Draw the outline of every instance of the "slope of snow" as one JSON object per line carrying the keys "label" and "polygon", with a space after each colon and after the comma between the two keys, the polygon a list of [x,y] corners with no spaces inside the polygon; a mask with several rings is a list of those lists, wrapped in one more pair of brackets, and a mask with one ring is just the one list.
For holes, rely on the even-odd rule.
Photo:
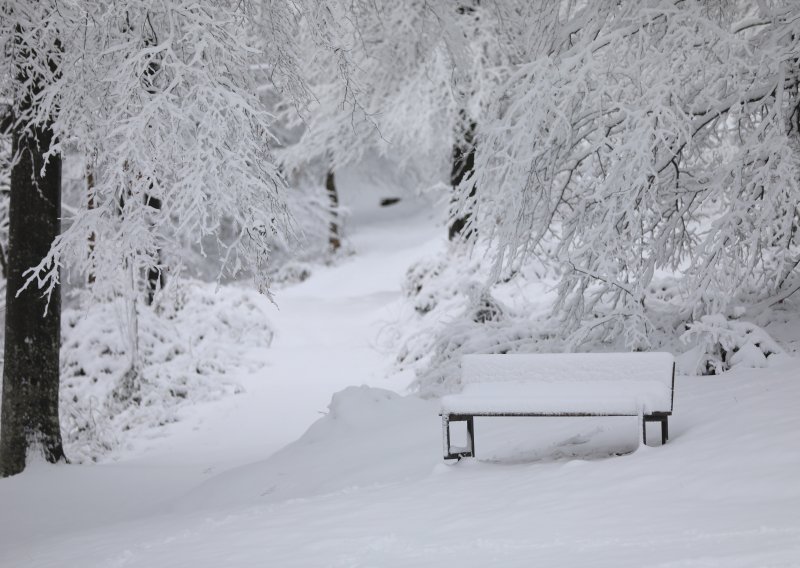
{"label": "slope of snow", "polygon": [[[443,246],[443,232],[431,203],[407,198],[391,208],[366,207],[349,192],[342,199],[351,206],[349,232],[354,255],[334,266],[317,268],[306,282],[281,291],[268,316],[276,334],[271,347],[245,353],[259,371],[231,377],[246,390],[240,395],[183,409],[180,422],[163,427],[163,436],[140,445],[114,463],[52,467],[34,463],[24,474],[0,481],[0,564],[3,568],[180,567],[438,566],[448,562],[463,566],[800,567],[800,379],[792,358],[765,369],[739,370],[713,377],[678,377],[670,443],[663,447],[643,447],[637,418],[556,419],[477,419],[477,459],[443,464],[438,401],[397,394],[413,378],[408,374],[389,375],[390,356],[376,349],[377,339],[398,311],[402,277],[409,264]],[[341,186],[359,192],[356,178],[340,177]],[[797,331],[794,321],[783,330],[793,342]]]}
{"label": "slope of snow", "polygon": [[476,424],[479,458],[445,466],[441,461],[435,404],[367,387],[347,389],[334,397],[328,414],[315,423],[299,440],[267,460],[220,475],[166,507],[161,514],[92,531],[52,538],[28,547],[5,549],[7,566],[227,566],[432,566],[454,561],[463,566],[797,566],[800,558],[800,444],[796,406],[800,398],[800,385],[790,366],[759,371],[739,371],[713,378],[679,377],[671,440],[665,447],[642,447],[626,456],[608,457],[638,434],[637,423],[539,419],[517,424],[481,422]]}

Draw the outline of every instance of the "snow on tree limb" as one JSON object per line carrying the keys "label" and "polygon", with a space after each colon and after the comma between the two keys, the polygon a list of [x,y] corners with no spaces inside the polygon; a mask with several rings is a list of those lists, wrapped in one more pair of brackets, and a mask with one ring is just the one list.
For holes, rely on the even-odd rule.
{"label": "snow on tree limb", "polygon": [[[476,175],[465,183],[482,188],[473,203],[462,202],[462,212],[474,213],[479,232],[494,241],[497,271],[531,255],[545,255],[540,243],[551,235],[558,244],[556,259],[565,263],[557,308],[567,333],[579,331],[594,310],[601,309],[611,337],[625,334],[629,348],[648,347],[644,291],[658,271],[684,270],[685,302],[688,320],[722,310],[743,293],[775,294],[800,257],[797,229],[800,194],[800,146],[791,118],[798,107],[798,41],[800,14],[794,6],[779,2],[762,5],[754,16],[745,3],[729,2],[724,16],[715,13],[715,2],[620,2],[611,11],[605,3],[591,3],[563,15],[554,41],[542,52],[540,43],[530,44],[525,63],[510,68],[486,119],[480,123]],[[728,19],[757,17],[760,25],[731,25]]]}
{"label": "snow on tree limb", "polygon": [[[181,244],[215,234],[223,254],[222,270],[233,273],[246,266],[257,278],[262,274],[273,238],[291,238],[292,227],[284,200],[285,182],[272,155],[274,118],[257,98],[256,80],[267,67],[272,81],[300,103],[307,94],[289,42],[294,8],[279,3],[167,1],[131,0],[109,4],[100,0],[75,0],[68,2],[13,3],[4,10],[2,28],[5,55],[0,66],[9,67],[9,49],[15,26],[22,24],[25,45],[37,54],[32,60],[41,76],[50,78],[32,113],[16,118],[24,126],[53,116],[56,141],[49,153],[76,153],[93,157],[94,181],[83,203],[46,258],[28,272],[28,282],[49,294],[62,266],[97,276],[97,291],[114,284],[130,264],[138,272],[157,267],[159,250],[166,248],[179,259]],[[61,77],[48,76],[47,58],[59,58]],[[229,236],[220,231],[224,220],[236,228]],[[277,28],[262,27],[274,15]],[[268,50],[277,44],[284,46],[282,51]],[[15,96],[4,83],[4,95]],[[53,50],[59,41],[64,51]]]}

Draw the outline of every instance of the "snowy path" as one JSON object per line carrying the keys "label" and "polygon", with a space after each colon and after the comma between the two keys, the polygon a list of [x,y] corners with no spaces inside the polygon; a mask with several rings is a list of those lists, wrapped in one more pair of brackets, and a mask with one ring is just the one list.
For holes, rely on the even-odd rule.
{"label": "snowy path", "polygon": [[[277,307],[262,299],[277,334],[272,345],[249,355],[261,368],[251,374],[231,378],[244,387],[246,393],[182,410],[184,419],[157,432],[153,439],[143,440],[135,453],[115,463],[64,468],[32,467],[25,475],[0,482],[0,568],[4,550],[9,542],[34,543],[45,537],[153,514],[163,503],[224,470],[263,459],[300,436],[325,411],[333,393],[353,384],[374,384],[401,391],[410,380],[407,375],[386,379],[389,359],[375,348],[375,337],[391,314],[386,308],[399,297],[402,279],[408,265],[425,253],[443,231],[437,226],[435,209],[424,199],[408,199],[390,208],[380,208],[373,189],[362,186],[360,180],[351,180],[343,192],[342,206],[349,209],[348,230],[353,254],[331,267],[318,266],[309,281],[276,292]],[[36,506],[31,509],[29,499],[35,494]]]}
{"label": "snowy path", "polygon": [[411,380],[410,375],[396,375],[387,380],[391,358],[377,348],[376,339],[382,328],[392,317],[391,304],[400,297],[400,289],[407,266],[431,251],[431,245],[444,231],[436,224],[430,203],[423,200],[406,201],[389,208],[356,208],[355,195],[345,194],[344,207],[350,206],[351,214],[348,223],[353,236],[348,240],[355,253],[331,267],[318,266],[308,281],[275,292],[278,306],[266,306],[277,335],[270,348],[252,354],[266,366],[252,375],[235,378],[246,390],[246,395],[232,397],[207,407],[189,411],[190,418],[177,425],[156,451],[145,456],[148,463],[181,464],[200,463],[217,471],[261,459],[299,437],[326,409],[333,393],[350,385],[367,384],[402,391]]}

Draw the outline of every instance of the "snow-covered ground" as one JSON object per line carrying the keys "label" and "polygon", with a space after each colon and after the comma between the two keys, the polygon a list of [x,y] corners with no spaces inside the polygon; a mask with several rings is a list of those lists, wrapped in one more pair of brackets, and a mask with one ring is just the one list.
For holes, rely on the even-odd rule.
{"label": "snow-covered ground", "polygon": [[248,354],[265,365],[259,371],[234,377],[245,393],[182,409],[181,418],[112,463],[50,467],[36,463],[22,475],[0,481],[0,567],[201,567],[432,566],[450,563],[462,566],[800,567],[800,375],[790,359],[767,369],[739,370],[714,377],[678,377],[670,443],[663,447],[637,447],[640,426],[632,419],[498,419],[476,421],[478,459],[443,464],[437,402],[401,395],[411,375],[391,372],[392,354],[380,351],[377,339],[397,312],[403,275],[410,264],[445,244],[435,207],[421,198],[386,208],[364,206],[357,181],[343,176],[344,202],[350,206],[349,233],[354,254],[329,267],[318,267],[307,281],[281,290],[268,316],[276,334],[271,346]]}

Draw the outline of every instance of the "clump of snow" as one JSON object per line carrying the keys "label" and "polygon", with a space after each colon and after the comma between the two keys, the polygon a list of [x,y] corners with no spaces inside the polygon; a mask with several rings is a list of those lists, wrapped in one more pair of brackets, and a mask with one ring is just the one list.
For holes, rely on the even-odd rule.
{"label": "clump of snow", "polygon": [[751,368],[761,368],[766,367],[785,355],[783,348],[763,329],[749,322],[732,320],[720,314],[702,316],[699,321],[691,323],[681,339],[686,343],[695,345],[688,355],[683,358],[685,366],[682,370],[688,374],[718,374],[736,367]]}
{"label": "clump of snow", "polygon": [[244,367],[249,370],[261,364],[247,357],[248,349],[268,346],[274,336],[266,315],[266,300],[254,291],[228,286],[218,292],[215,285],[193,281],[180,281],[152,307],[138,305],[138,332],[139,360],[138,369],[134,368],[131,352],[132,338],[123,299],[93,304],[87,310],[66,310],[63,315],[60,406],[63,438],[68,456],[74,461],[97,461],[139,438],[156,435],[159,427],[180,419],[180,409],[185,405],[214,400],[242,391],[240,386],[228,378]]}

